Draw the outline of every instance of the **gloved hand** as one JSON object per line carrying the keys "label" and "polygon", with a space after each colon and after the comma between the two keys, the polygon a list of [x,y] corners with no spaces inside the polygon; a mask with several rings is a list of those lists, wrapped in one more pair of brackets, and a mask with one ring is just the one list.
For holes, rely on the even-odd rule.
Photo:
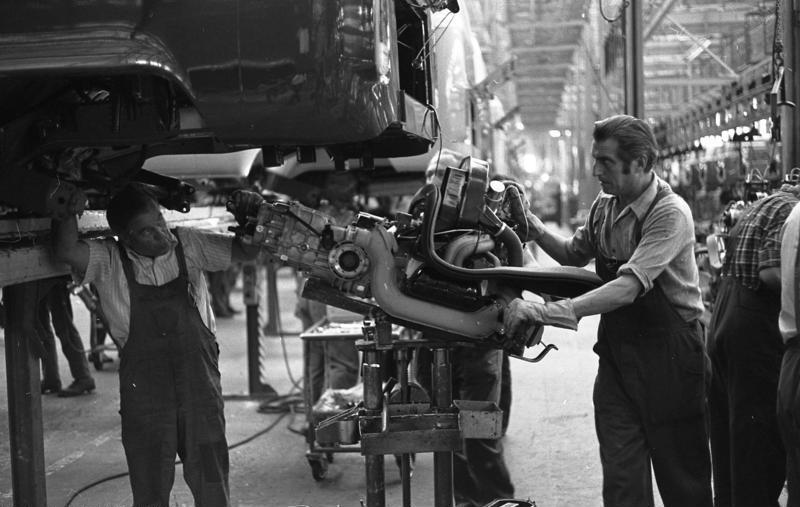
{"label": "gloved hand", "polygon": [[515,232],[520,238],[524,242],[535,240],[541,236],[545,228],[543,222],[534,214],[530,210],[530,205],[516,186],[510,185],[506,192],[506,197],[510,210],[510,215],[518,225],[514,228]]}
{"label": "gloved hand", "polygon": [[537,323],[570,329],[577,330],[578,319],[575,313],[572,299],[565,299],[553,302],[539,303],[515,298],[506,308],[503,316],[504,334],[515,343],[524,343],[527,339],[527,331]]}
{"label": "gloved hand", "polygon": [[247,221],[247,217],[253,217],[257,215],[260,206],[264,199],[259,193],[247,190],[235,190],[226,205],[227,210],[233,214],[236,220],[240,225],[244,225]]}
{"label": "gloved hand", "polygon": [[442,150],[435,152],[429,161],[425,175],[427,183],[432,183],[437,174],[442,175],[446,167],[459,167],[465,156],[453,150],[444,147]]}

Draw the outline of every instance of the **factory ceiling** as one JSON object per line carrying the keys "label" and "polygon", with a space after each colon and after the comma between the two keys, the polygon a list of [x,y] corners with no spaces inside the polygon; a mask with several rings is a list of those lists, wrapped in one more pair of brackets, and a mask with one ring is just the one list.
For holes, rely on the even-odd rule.
{"label": "factory ceiling", "polygon": [[[514,77],[518,106],[523,123],[531,130],[544,130],[567,126],[570,111],[587,105],[582,97],[590,90],[595,90],[607,106],[605,112],[624,112],[623,71],[624,40],[622,19],[609,24],[599,12],[602,5],[604,17],[613,18],[619,14],[622,2],[618,0],[506,0],[511,51],[515,58]],[[654,119],[675,113],[688,105],[692,98],[736,80],[741,72],[757,63],[771,53],[774,2],[710,0],[643,0],[643,19],[645,95],[646,115]]]}

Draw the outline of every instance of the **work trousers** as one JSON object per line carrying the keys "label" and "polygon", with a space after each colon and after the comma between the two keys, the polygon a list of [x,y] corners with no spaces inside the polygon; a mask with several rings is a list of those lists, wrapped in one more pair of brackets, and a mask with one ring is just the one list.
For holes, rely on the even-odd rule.
{"label": "work trousers", "polygon": [[600,358],[594,389],[595,422],[604,474],[603,495],[604,507],[650,507],[654,505],[652,479],[654,474],[665,507],[711,507],[711,474],[705,412],[705,393],[704,380],[707,366],[699,326],[696,322],[672,327],[668,330],[654,331],[651,336],[609,336],[605,318],[600,325],[600,341],[594,347]]}
{"label": "work trousers", "polygon": [[[455,503],[456,507],[480,507],[498,498],[514,498],[514,489],[503,455],[502,439],[464,439],[462,449],[453,453],[453,479]],[[451,356],[452,372],[453,398],[462,400],[499,402],[501,389],[502,350],[465,347],[454,348]],[[430,389],[430,350],[420,348],[417,354],[417,379],[424,388]]]}
{"label": "work trousers", "polygon": [[757,292],[744,287],[733,277],[724,277],[721,282],[715,305],[709,336],[708,348],[712,363],[712,382],[709,395],[710,431],[712,451],[715,503],[716,507],[777,507],[785,477],[785,453],[776,418],[776,397],[783,345],[777,323],[780,304],[777,293]]}
{"label": "work trousers", "polygon": [[779,381],[777,401],[777,416],[779,428],[786,450],[786,473],[788,496],[786,507],[800,507],[800,339],[794,338],[788,342],[782,361]]}
{"label": "work trousers", "polygon": [[[47,293],[38,303],[36,327],[43,345],[44,355],[42,359],[43,371],[43,385],[54,386],[61,384],[58,363],[58,356],[53,329],[60,342],[62,351],[68,363],[73,380],[85,379],[91,377],[87,359],[81,337],[73,321],[73,312],[70,299],[70,294],[65,281],[59,281],[52,286]],[[52,329],[50,324],[52,319]]]}

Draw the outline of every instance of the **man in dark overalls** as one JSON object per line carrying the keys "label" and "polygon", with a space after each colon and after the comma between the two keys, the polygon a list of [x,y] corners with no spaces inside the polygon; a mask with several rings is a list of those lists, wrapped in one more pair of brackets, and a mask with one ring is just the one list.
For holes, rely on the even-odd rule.
{"label": "man in dark overalls", "polygon": [[[230,504],[228,484],[229,465],[215,328],[204,272],[226,269],[231,262],[252,258],[258,252],[246,250],[233,236],[185,228],[169,230],[156,200],[144,186],[130,184],[113,196],[107,209],[108,223],[118,239],[79,240],[76,218],[53,222],[54,251],[58,258],[72,267],[81,284],[94,283],[113,337],[121,344],[120,380],[122,440],[126,455],[135,506],[168,506],[174,478],[175,456],[179,456],[183,464],[183,474],[197,506],[226,506]],[[238,218],[262,202],[258,194],[243,192],[234,195],[233,208]]]}
{"label": "man in dark overalls", "polygon": [[710,461],[705,416],[707,361],[699,318],[703,309],[694,252],[694,228],[690,208],[652,170],[657,154],[657,143],[647,122],[620,114],[595,123],[593,151],[593,172],[603,188],[593,204],[586,222],[568,239],[547,229],[537,217],[518,204],[516,214],[525,240],[533,240],[554,259],[564,265],[583,266],[595,258],[597,274],[606,282],[601,287],[576,298],[540,303],[514,299],[504,313],[505,334],[513,341],[523,342],[532,324],[541,323],[575,329],[580,317],[602,313],[595,350],[600,359],[594,390],[595,421],[603,470],[603,500],[606,507],[641,507],[654,505],[651,476],[653,472],[665,507],[712,507]]}
{"label": "man in dark overalls", "polygon": [[798,199],[798,186],[784,185],[774,193],[755,202],[746,209],[730,232],[720,281],[709,329],[709,353],[714,369],[709,397],[711,450],[712,448],[715,507],[776,507],[784,485],[786,456],[779,432],[776,412],[778,381],[784,346],[778,327],[778,316],[780,309],[780,267],[781,233],[785,221]]}
{"label": "man in dark overalls", "polygon": [[785,222],[782,236],[780,262],[781,296],[781,309],[779,315],[779,328],[785,347],[780,370],[777,398],[777,414],[778,424],[786,452],[786,480],[787,498],[786,507],[800,507],[800,308],[800,230],[800,203],[792,210]]}

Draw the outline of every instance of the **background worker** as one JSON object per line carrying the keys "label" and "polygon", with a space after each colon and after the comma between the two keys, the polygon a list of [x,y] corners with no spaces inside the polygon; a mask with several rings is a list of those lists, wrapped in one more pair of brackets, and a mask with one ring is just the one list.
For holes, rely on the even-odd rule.
{"label": "background worker", "polygon": [[786,507],[800,507],[800,339],[799,335],[800,303],[800,250],[800,205],[795,205],[784,224],[781,246],[780,263],[781,297],[781,309],[779,315],[779,328],[785,347],[780,370],[777,393],[777,415],[778,425],[786,453],[786,482],[788,495]]}
{"label": "background worker", "polygon": [[[453,488],[456,507],[481,507],[498,498],[513,498],[514,488],[504,457],[502,441],[498,439],[464,439],[461,448],[453,453]],[[453,348],[451,353],[452,383],[453,399],[476,401],[489,401],[499,405],[501,393],[503,350],[495,348],[462,346]],[[426,170],[426,182],[433,182],[437,174],[442,175],[447,167],[459,167],[464,156],[452,150],[444,149],[432,157]],[[430,395],[432,355],[430,349],[420,348],[415,351],[413,365],[415,379]]]}
{"label": "background worker", "polygon": [[[41,384],[42,394],[55,393],[60,397],[71,397],[91,392],[95,389],[95,382],[90,371],[81,336],[73,322],[73,313],[68,286],[70,276],[53,279],[52,283],[38,303],[36,329],[41,339],[43,348],[42,365],[43,378]],[[58,336],[62,352],[67,360],[73,380],[68,387],[62,389],[58,361],[55,336]]]}
{"label": "background worker", "polygon": [[[342,389],[353,387],[358,381],[360,368],[358,351],[355,346],[355,342],[350,340],[308,340],[304,347],[309,379],[309,401],[313,404],[319,399],[325,388]],[[346,226],[351,223],[357,212],[352,199],[358,192],[357,180],[351,173],[333,171],[326,174],[323,192],[324,200],[318,205],[317,210],[332,217],[336,225]],[[300,297],[298,292],[298,301],[295,308],[295,314],[300,320],[304,331],[325,318],[328,310],[324,303]],[[298,290],[302,287],[303,279],[298,275]]]}
{"label": "background worker", "polygon": [[[81,282],[95,285],[113,336],[121,343],[120,395],[122,434],[135,506],[167,506],[173,484],[176,452],[183,463],[183,474],[197,506],[226,506],[230,505],[228,483],[229,463],[218,361],[219,351],[215,336],[215,321],[210,305],[204,272],[226,269],[232,262],[254,258],[258,249],[247,249],[233,236],[186,228],[169,229],[156,199],[142,185],[130,184],[113,196],[107,208],[108,223],[118,239],[79,240],[76,217],[63,221],[53,220],[54,252],[58,259],[69,264]],[[232,198],[232,210],[238,221],[254,213],[263,198],[253,192],[235,192]]]}
{"label": "background worker", "polygon": [[784,222],[798,200],[799,187],[785,185],[777,191],[753,203],[740,217],[730,232],[710,324],[708,346],[713,375],[709,395],[710,427],[715,503],[715,507],[746,506],[777,506],[785,478],[785,453],[778,429],[776,415],[776,396],[783,346],[778,324],[780,305],[780,268],[781,234]]}
{"label": "background worker", "polygon": [[653,505],[652,467],[665,507],[711,507],[710,459],[705,421],[705,382],[706,360],[699,318],[703,310],[697,268],[693,252],[694,230],[690,207],[651,171],[657,155],[657,144],[649,124],[632,116],[618,115],[596,122],[593,135],[593,174],[599,179],[602,191],[595,200],[586,222],[569,239],[547,229],[540,219],[518,202],[515,209],[522,240],[535,240],[544,251],[562,265],[583,266],[594,257],[598,274],[605,284],[577,298],[541,303],[514,299],[504,312],[505,335],[517,343],[525,343],[531,325],[539,323],[574,329],[582,316],[602,314],[595,349],[600,359],[594,390],[595,422],[603,471],[603,505],[618,507]]}

